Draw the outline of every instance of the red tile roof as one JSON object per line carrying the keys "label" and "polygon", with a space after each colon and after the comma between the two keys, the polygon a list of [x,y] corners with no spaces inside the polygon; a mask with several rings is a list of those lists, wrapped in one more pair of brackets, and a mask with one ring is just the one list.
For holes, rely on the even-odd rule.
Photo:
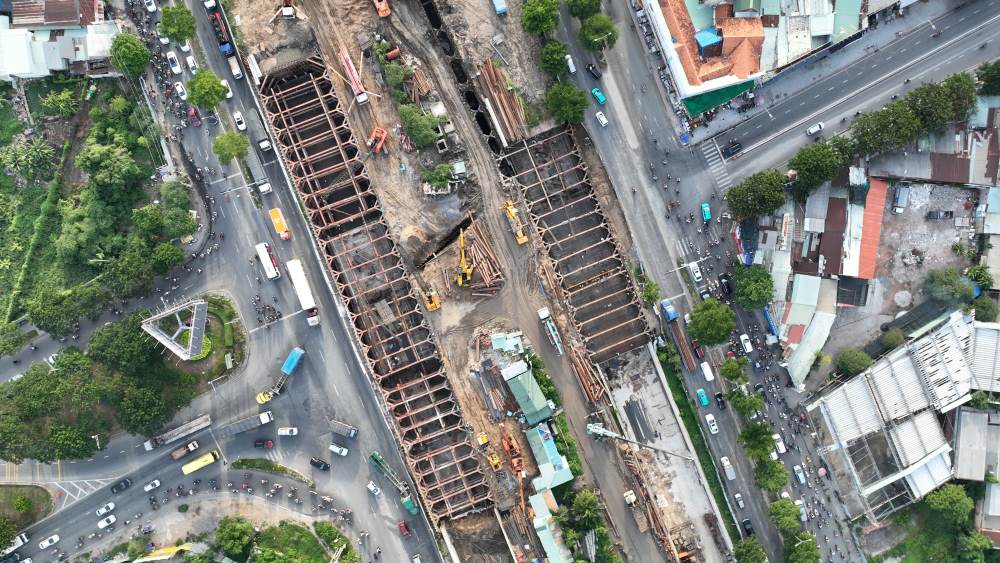
{"label": "red tile roof", "polygon": [[871,279],[875,277],[882,222],[884,213],[886,196],[888,189],[888,184],[884,179],[876,178],[869,178],[869,189],[866,200],[863,218],[860,259],[858,278]]}

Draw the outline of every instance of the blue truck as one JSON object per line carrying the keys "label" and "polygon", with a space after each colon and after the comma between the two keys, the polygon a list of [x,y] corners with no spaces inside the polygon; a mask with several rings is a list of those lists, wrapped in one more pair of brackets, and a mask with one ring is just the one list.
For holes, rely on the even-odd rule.
{"label": "blue truck", "polygon": [[681,323],[678,319],[679,315],[672,303],[670,299],[665,298],[659,303],[660,312],[667,330],[672,334],[677,349],[680,355],[685,368],[690,371],[694,371],[697,367],[683,327]]}
{"label": "blue truck", "polygon": [[284,362],[281,368],[281,373],[273,385],[257,394],[256,399],[257,403],[261,405],[265,404],[281,393],[287,383],[289,378],[293,375],[306,352],[300,347],[295,347],[291,351]]}
{"label": "blue truck", "polygon": [[666,322],[670,322],[675,320],[678,318],[678,314],[672,303],[670,299],[664,298],[666,299],[661,300],[660,305],[661,312]]}
{"label": "blue truck", "polygon": [[507,6],[505,0],[492,0],[495,9],[496,15],[505,15],[507,12]]}

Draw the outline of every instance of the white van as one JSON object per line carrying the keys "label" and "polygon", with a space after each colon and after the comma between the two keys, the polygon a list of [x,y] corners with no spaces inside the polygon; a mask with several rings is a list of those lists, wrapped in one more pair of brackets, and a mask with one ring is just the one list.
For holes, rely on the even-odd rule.
{"label": "white van", "polygon": [[720,462],[726,476],[728,480],[735,480],[736,476],[734,469],[728,457],[720,457]]}
{"label": "white van", "polygon": [[688,267],[693,279],[697,283],[701,283],[703,280],[703,276],[697,261],[688,263]]}
{"label": "white van", "polygon": [[234,56],[229,56],[227,60],[232,74],[235,79],[242,79],[243,75],[238,59]]}
{"label": "white van", "polygon": [[298,427],[279,427],[277,433],[280,436],[296,436],[298,433]]}
{"label": "white van", "polygon": [[778,454],[785,454],[787,450],[782,438],[778,433],[772,434],[772,439],[775,445]]}
{"label": "white van", "polygon": [[267,194],[272,192],[272,190],[271,186],[268,182],[264,182],[258,185],[258,190],[260,194]]}
{"label": "white van", "polygon": [[714,381],[714,375],[711,367],[708,362],[701,362],[701,368],[705,378],[705,380],[709,382]]}
{"label": "white van", "polygon": [[566,62],[568,71],[570,75],[575,75],[577,71],[571,55],[566,53],[565,58]]}
{"label": "white van", "polygon": [[745,353],[749,355],[753,352],[753,349],[750,338],[746,333],[740,335],[740,341]]}

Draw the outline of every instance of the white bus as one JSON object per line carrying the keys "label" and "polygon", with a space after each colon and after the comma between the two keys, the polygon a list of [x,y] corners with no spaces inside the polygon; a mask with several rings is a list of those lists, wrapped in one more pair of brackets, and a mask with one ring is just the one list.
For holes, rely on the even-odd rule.
{"label": "white bus", "polygon": [[315,326],[319,324],[320,320],[315,300],[311,291],[301,262],[297,259],[291,260],[286,263],[287,270],[300,304],[301,310],[305,312],[308,325]]}
{"label": "white bus", "polygon": [[278,268],[278,262],[269,243],[261,243],[255,246],[257,255],[266,276],[269,280],[274,280],[280,278],[280,272]]}

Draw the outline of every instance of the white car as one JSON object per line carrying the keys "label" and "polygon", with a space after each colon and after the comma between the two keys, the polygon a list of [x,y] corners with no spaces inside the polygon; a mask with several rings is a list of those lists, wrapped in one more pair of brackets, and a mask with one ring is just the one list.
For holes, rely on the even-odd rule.
{"label": "white car", "polygon": [[816,134],[820,132],[824,129],[824,122],[819,122],[809,127],[806,131],[806,134],[810,136]]}
{"label": "white car", "polygon": [[117,518],[113,515],[110,515],[105,518],[99,521],[98,526],[99,529],[103,529],[115,523]]}
{"label": "white car", "polygon": [[190,45],[189,40],[185,40],[184,43],[180,44],[179,47],[181,51],[186,53],[190,52],[191,48]]}
{"label": "white car", "polygon": [[740,335],[740,341],[743,349],[746,354],[751,354],[753,351],[753,347],[750,340],[749,336],[745,333]]}
{"label": "white car", "polygon": [[706,414],[705,417],[706,422],[709,429],[710,433],[714,435],[719,433],[719,428],[717,424],[716,420],[713,414]]}
{"label": "white car", "polygon": [[226,99],[230,99],[233,97],[233,93],[229,84],[227,80],[221,78],[220,83],[223,85],[226,90]]}
{"label": "white car", "polygon": [[60,535],[55,534],[38,543],[39,549],[44,550],[60,541]]}
{"label": "white car", "polygon": [[349,450],[337,444],[330,444],[329,449],[330,451],[335,453],[341,456],[348,456]]}
{"label": "white car", "polygon": [[803,470],[800,465],[794,465],[793,471],[797,479],[802,485],[806,484],[806,478]]}
{"label": "white car", "polygon": [[739,508],[744,508],[745,504],[741,493],[735,493],[734,496],[734,500]]}
{"label": "white car", "polygon": [[279,427],[277,433],[278,436],[296,436],[298,433],[298,427]]}
{"label": "white car", "polygon": [[152,13],[157,11],[157,6],[155,2],[155,0],[143,0],[145,7],[146,8],[148,12]]}
{"label": "white car", "polygon": [[786,453],[787,449],[780,434],[775,433],[771,435],[775,446],[777,453],[782,454]]}
{"label": "white car", "polygon": [[170,39],[161,33],[158,26],[157,30],[157,34],[158,40],[161,45],[167,45],[170,43]]}
{"label": "white car", "polygon": [[595,116],[597,120],[602,127],[606,127],[607,126],[609,122],[604,113],[602,112],[596,112]]}
{"label": "white car", "polygon": [[198,66],[194,56],[190,55],[186,57],[186,63],[188,68],[192,74],[196,73],[198,69]]}
{"label": "white car", "polygon": [[372,481],[369,481],[367,485],[367,489],[371,494],[376,496],[380,495],[381,491],[379,487]]}
{"label": "white car", "polygon": [[243,116],[241,112],[237,111],[232,114],[234,123],[236,127],[239,131],[245,131],[247,127]]}
{"label": "white car", "polygon": [[179,61],[174,51],[167,51],[166,57],[168,64],[173,74],[178,75],[182,73],[182,69],[179,63]]}
{"label": "white car", "polygon": [[178,81],[174,83],[174,89],[178,97],[182,100],[186,100],[188,96],[186,89],[182,83]]}
{"label": "white car", "polygon": [[54,353],[47,357],[46,361],[50,366],[54,367],[55,365],[56,360],[59,354],[58,353]]}
{"label": "white car", "polygon": [[146,484],[143,488],[145,492],[149,492],[161,486],[161,482],[157,479],[155,479],[150,482]]}
{"label": "white car", "polygon": [[114,502],[110,502],[96,510],[96,516],[104,516],[108,514],[114,510],[116,506]]}

